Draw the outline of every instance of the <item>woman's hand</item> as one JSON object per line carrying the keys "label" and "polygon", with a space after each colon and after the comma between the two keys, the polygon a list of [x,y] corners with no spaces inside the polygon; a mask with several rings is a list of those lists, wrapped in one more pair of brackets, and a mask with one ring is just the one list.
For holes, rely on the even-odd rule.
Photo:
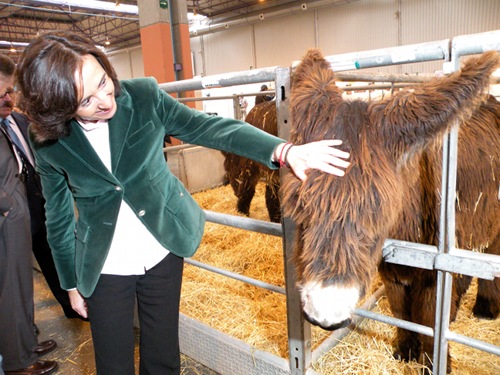
{"label": "woman's hand", "polygon": [[78,290],[75,289],[73,290],[68,291],[70,302],[73,309],[74,310],[80,315],[84,318],[88,318],[87,308],[85,300],[82,296],[78,291]]}
{"label": "woman's hand", "polygon": [[[308,143],[303,145],[296,145],[282,144],[277,147],[276,154],[284,158],[283,162],[285,162],[289,165],[293,172],[300,180],[304,181],[307,177],[306,172],[309,169],[316,169],[333,175],[342,176],[345,174],[345,170],[350,164],[346,159],[350,157],[349,153],[339,150],[334,147],[342,144],[342,140],[335,140],[331,139]],[[288,150],[286,149],[292,147]]]}

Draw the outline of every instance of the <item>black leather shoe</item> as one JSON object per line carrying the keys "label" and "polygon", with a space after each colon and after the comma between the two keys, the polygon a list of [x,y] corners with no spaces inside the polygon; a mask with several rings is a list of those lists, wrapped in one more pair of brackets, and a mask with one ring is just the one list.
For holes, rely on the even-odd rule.
{"label": "black leather shoe", "polygon": [[48,340],[40,343],[33,349],[33,352],[39,355],[40,356],[42,356],[50,352],[55,349],[57,345],[56,341],[52,340]]}
{"label": "black leather shoe", "polygon": [[58,367],[58,363],[54,361],[45,361],[39,360],[33,365],[23,369],[12,371],[5,371],[5,375],[45,375],[50,374],[55,371]]}

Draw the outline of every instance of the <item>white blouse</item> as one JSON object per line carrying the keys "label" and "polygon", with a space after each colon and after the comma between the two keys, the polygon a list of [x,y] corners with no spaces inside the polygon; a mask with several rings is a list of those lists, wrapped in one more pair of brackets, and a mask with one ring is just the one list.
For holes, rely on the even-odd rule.
{"label": "white blouse", "polygon": [[[126,202],[122,200],[113,238],[105,263],[101,272],[102,274],[123,275],[141,275],[159,263],[169,252],[152,235]],[[100,121],[96,123],[83,123],[79,122],[87,138],[99,157],[111,173],[111,157],[109,141],[109,130],[107,121]]]}

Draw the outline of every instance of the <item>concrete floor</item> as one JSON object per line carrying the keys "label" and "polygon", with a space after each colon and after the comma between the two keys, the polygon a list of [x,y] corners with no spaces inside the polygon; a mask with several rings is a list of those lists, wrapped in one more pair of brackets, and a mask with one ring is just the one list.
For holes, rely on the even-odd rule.
{"label": "concrete floor", "polygon": [[[40,332],[39,337],[39,342],[50,339],[55,339],[59,346],[52,352],[41,358],[48,360],[56,360],[60,366],[54,375],[91,375],[95,374],[94,356],[89,323],[78,319],[66,319],[59,305],[51,293],[40,271],[34,270],[34,280],[35,322]],[[182,355],[182,375],[217,375],[217,373],[192,360],[186,356]],[[138,348],[136,344],[136,370],[138,366]]]}

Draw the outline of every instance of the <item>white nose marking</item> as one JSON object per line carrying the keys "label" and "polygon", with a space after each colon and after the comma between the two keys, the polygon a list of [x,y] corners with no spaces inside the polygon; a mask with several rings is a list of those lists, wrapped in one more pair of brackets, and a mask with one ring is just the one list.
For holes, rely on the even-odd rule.
{"label": "white nose marking", "polygon": [[359,299],[359,290],[355,287],[347,287],[331,286],[323,287],[319,282],[307,282],[301,289],[301,295],[304,313],[324,327],[329,327],[340,323],[350,318],[353,311]]}

